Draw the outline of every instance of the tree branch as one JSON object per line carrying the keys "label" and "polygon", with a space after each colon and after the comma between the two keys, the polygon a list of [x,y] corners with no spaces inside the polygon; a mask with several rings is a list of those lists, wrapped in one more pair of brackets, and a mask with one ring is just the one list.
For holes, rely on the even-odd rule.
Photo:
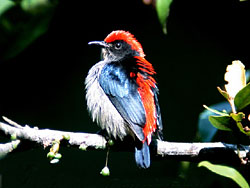
{"label": "tree branch", "polygon": [[8,143],[2,144],[0,144],[0,159],[4,157],[9,153],[13,151],[13,150],[17,148],[17,147],[20,143],[20,140],[15,140]]}
{"label": "tree branch", "polygon": [[103,136],[97,134],[83,133],[78,133],[62,131],[46,129],[39,129],[36,127],[32,128],[27,125],[23,126],[20,125],[15,122],[12,121],[5,117],[3,117],[4,119],[7,123],[0,122],[0,133],[2,132],[3,133],[7,136],[15,137],[17,139],[29,141],[33,142],[44,147],[45,148],[48,146],[52,145],[54,141],[63,141],[63,140],[67,141],[67,144],[73,146],[85,146],[90,148],[103,149],[106,147],[107,142]]}
{"label": "tree branch", "polygon": [[157,154],[163,157],[167,158],[171,158],[190,161],[194,161],[198,162],[204,160],[210,160],[210,161],[226,163],[227,162],[237,164],[237,163],[241,163],[245,164],[249,163],[248,158],[250,148],[249,146],[241,145],[229,144],[221,142],[194,143],[183,143],[169,142],[161,141],[157,140]]}
{"label": "tree branch", "polygon": [[[95,149],[105,149],[107,145],[107,142],[103,136],[96,134],[85,133],[77,132],[70,132],[46,129],[39,129],[36,127],[32,128],[27,125],[22,126],[12,121],[5,117],[3,117],[6,123],[0,121],[0,133],[13,138],[18,139],[9,143],[0,145],[0,156],[9,152],[16,148],[19,143],[23,141],[28,141],[33,143],[38,146],[46,147],[48,146],[52,146],[55,141],[59,142],[61,146],[66,146],[79,147],[84,150]],[[158,140],[154,140],[151,145],[151,150],[153,158],[168,159],[173,159],[191,161],[197,161],[208,160],[212,161],[226,163],[224,162],[237,163],[241,163],[245,164],[249,163],[248,158],[250,147],[242,145],[238,146],[233,144],[228,144],[220,142],[208,143],[182,143],[162,141]],[[119,151],[123,151],[128,150],[132,151],[132,148],[125,148],[122,146],[117,148]]]}

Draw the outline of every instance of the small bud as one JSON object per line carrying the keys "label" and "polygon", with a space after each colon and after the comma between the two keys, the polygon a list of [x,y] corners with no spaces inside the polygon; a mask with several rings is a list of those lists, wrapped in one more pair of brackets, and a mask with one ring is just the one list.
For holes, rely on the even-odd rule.
{"label": "small bud", "polygon": [[69,134],[65,134],[64,136],[63,134],[63,139],[68,140],[70,140],[70,135]]}
{"label": "small bud", "polygon": [[46,157],[51,159],[55,157],[55,156],[54,152],[50,152],[46,155],[48,156]]}
{"label": "small bud", "polygon": [[101,170],[100,174],[104,176],[109,176],[110,175],[110,171],[108,167],[106,166]]}
{"label": "small bud", "polygon": [[110,139],[108,141],[108,145],[111,146],[115,145],[114,144],[114,141]]}
{"label": "small bud", "polygon": [[55,159],[57,158],[53,159],[49,162],[52,164],[55,164],[59,162],[59,159]]}
{"label": "small bud", "polygon": [[82,143],[79,147],[80,150],[86,151],[88,146],[87,145],[83,143],[83,145]]}
{"label": "small bud", "polygon": [[101,149],[105,149],[105,145],[101,146],[97,146],[94,148],[98,150]]}
{"label": "small bud", "polygon": [[16,149],[20,143],[20,140],[15,140],[12,146],[13,149]]}
{"label": "small bud", "polygon": [[16,134],[14,133],[12,134],[11,135],[11,140],[16,140],[17,138]]}
{"label": "small bud", "polygon": [[59,153],[55,154],[54,158],[57,159],[61,159],[62,157],[63,156]]}

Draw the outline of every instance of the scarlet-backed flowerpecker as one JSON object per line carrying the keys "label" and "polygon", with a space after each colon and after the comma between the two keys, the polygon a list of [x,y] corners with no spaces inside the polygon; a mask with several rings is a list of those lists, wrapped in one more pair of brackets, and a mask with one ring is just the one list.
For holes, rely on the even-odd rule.
{"label": "scarlet-backed flowerpecker", "polygon": [[150,153],[149,146],[151,142],[151,138],[153,133],[160,139],[162,139],[162,123],[159,104],[157,96],[158,90],[154,77],[156,73],[151,63],[147,61],[141,45],[131,33],[121,30],[111,32],[103,41],[97,41],[89,42],[89,44],[94,44],[102,47],[102,54],[103,60],[94,65],[89,71],[85,81],[86,87],[86,97],[88,109],[92,115],[92,119],[98,123],[102,129],[106,130],[109,137],[118,138],[122,140],[128,135],[132,136],[137,144],[135,144],[135,156],[136,164],[142,168],[148,168],[150,165]]}

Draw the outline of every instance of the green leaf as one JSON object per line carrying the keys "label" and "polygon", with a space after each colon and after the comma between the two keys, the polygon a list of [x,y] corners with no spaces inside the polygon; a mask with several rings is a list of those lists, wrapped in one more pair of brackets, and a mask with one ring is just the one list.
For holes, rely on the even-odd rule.
{"label": "green leaf", "polygon": [[157,0],[156,3],[156,9],[158,17],[159,20],[162,26],[164,34],[167,34],[167,29],[166,24],[167,18],[169,14],[170,10],[170,6],[172,2],[172,0]]}
{"label": "green leaf", "polygon": [[249,185],[242,175],[235,169],[234,168],[222,165],[216,165],[211,163],[207,161],[203,161],[198,164],[198,167],[205,167],[211,171],[217,174],[225,177],[230,178],[241,187],[244,188],[249,188]]}
{"label": "green leaf", "polygon": [[238,111],[244,108],[250,104],[250,83],[249,83],[237,93],[234,100],[235,105]]}
{"label": "green leaf", "polygon": [[215,127],[220,130],[229,131],[231,131],[230,124],[230,120],[231,120],[230,116],[209,116],[209,120],[211,124]]}

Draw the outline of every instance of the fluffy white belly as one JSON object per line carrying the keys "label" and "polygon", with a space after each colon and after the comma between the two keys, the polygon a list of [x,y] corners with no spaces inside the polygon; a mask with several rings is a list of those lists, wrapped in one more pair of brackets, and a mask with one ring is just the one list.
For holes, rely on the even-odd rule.
{"label": "fluffy white belly", "polygon": [[100,61],[100,62],[94,65],[89,71],[85,81],[86,89],[86,97],[88,110],[89,110],[92,116],[92,120],[97,122],[99,126],[103,129],[106,129],[107,133],[111,136],[112,134],[116,139],[118,135],[121,140],[128,134],[132,134],[127,124],[118,112],[102,89],[98,82],[99,76],[103,67],[106,63],[105,61]]}

